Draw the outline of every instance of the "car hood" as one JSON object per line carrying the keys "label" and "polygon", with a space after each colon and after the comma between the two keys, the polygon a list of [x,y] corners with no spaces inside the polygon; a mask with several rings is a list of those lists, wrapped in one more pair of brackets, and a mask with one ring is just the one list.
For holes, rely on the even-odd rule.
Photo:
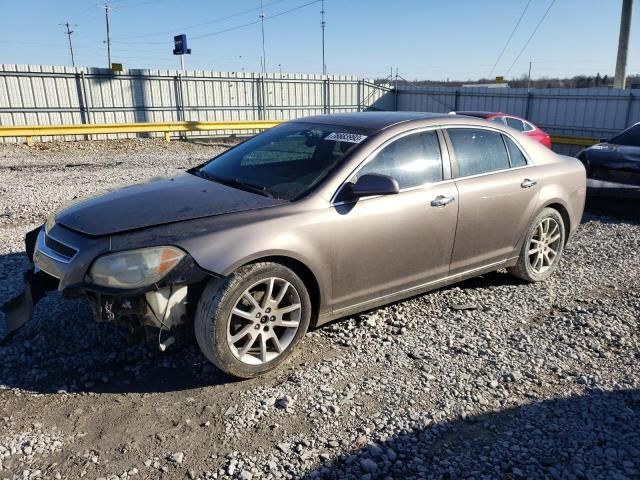
{"label": "car hood", "polygon": [[224,185],[186,173],[170,178],[156,179],[80,200],[57,212],[55,219],[57,223],[75,231],[94,236],[109,235],[154,226],[199,218],[271,207],[287,203],[286,200],[270,198]]}

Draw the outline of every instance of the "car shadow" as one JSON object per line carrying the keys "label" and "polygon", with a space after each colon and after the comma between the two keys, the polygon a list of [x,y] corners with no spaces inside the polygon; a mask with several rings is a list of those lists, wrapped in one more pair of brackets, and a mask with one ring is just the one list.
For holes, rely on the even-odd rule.
{"label": "car shadow", "polygon": [[586,202],[585,208],[587,217],[589,214],[595,216],[603,215],[608,217],[612,217],[612,221],[617,223],[622,222],[640,223],[640,212],[637,200],[633,200],[617,198],[611,198],[592,196],[588,196]]}
{"label": "car shadow", "polygon": [[515,479],[538,478],[640,478],[640,389],[606,391],[591,389],[580,395],[541,401],[511,408],[448,421],[438,421],[428,412],[413,415],[419,420],[405,430],[382,441],[374,441],[362,433],[347,448],[349,452],[321,465],[305,476],[305,480],[355,478],[361,479],[470,478],[502,478]]}
{"label": "car shadow", "polygon": [[[126,329],[109,324],[95,323],[89,304],[81,299],[65,299],[57,292],[51,292],[36,305],[33,318],[4,342],[0,342],[0,389],[18,388],[39,393],[72,392],[116,393],[146,393],[176,391],[224,384],[237,381],[211,365],[198,349],[194,338],[181,338],[192,334],[176,335],[177,342],[163,353],[159,350],[157,336],[153,336],[135,344],[129,344]],[[29,266],[25,254],[20,252],[0,256],[0,305],[19,293],[22,287],[22,272]],[[4,331],[4,314],[0,311],[0,339]]]}

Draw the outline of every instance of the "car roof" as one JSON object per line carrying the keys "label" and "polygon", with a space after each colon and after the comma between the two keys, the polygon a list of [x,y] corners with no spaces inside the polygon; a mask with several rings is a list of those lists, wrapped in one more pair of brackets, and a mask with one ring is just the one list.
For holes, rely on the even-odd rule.
{"label": "car roof", "polygon": [[386,112],[379,111],[377,112],[358,112],[311,116],[294,120],[297,122],[314,123],[352,127],[368,128],[378,130],[401,123],[418,120],[424,120],[442,118],[448,118],[449,114],[439,113],[407,112],[400,111]]}
{"label": "car roof", "polygon": [[[478,111],[455,111],[454,113],[457,115],[461,115],[485,118],[497,115],[508,115],[501,112]],[[511,116],[516,117],[513,115],[508,114]]]}

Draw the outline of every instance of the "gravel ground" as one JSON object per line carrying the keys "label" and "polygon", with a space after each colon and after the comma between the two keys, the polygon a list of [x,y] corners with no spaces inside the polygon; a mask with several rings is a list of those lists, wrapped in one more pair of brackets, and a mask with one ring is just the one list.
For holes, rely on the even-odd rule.
{"label": "gravel ground", "polygon": [[[0,479],[29,478],[262,478],[501,478],[640,479],[640,224],[587,214],[576,236],[568,246],[560,269],[545,283],[529,285],[499,272],[334,323],[309,333],[289,364],[263,378],[238,382],[211,367],[189,337],[162,354],[151,344],[126,345],[122,331],[93,322],[87,304],[50,295],[38,305],[35,317],[10,343],[0,346]],[[18,292],[24,260],[22,235],[41,222],[51,210],[76,196],[177,171],[210,157],[225,146],[142,140],[112,142],[41,144],[33,148],[0,144],[0,304]]]}

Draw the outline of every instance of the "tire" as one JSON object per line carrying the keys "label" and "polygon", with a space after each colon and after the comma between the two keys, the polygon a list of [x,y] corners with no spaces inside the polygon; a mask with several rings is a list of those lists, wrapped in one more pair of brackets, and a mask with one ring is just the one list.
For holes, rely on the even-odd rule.
{"label": "tire", "polygon": [[[559,212],[552,208],[545,208],[538,214],[529,227],[517,262],[515,266],[508,268],[508,272],[517,277],[529,282],[538,282],[547,279],[558,266],[563,252],[566,233],[564,222]],[[550,225],[547,232],[544,231],[546,222]],[[556,252],[553,256],[551,252]]]}
{"label": "tire", "polygon": [[[296,273],[281,264],[264,262],[243,266],[224,279],[211,280],[204,289],[197,306],[194,325],[197,342],[204,356],[221,370],[233,376],[241,378],[252,378],[273,370],[287,359],[306,333],[311,319],[311,301],[306,287]],[[282,295],[279,302],[277,297]]]}

